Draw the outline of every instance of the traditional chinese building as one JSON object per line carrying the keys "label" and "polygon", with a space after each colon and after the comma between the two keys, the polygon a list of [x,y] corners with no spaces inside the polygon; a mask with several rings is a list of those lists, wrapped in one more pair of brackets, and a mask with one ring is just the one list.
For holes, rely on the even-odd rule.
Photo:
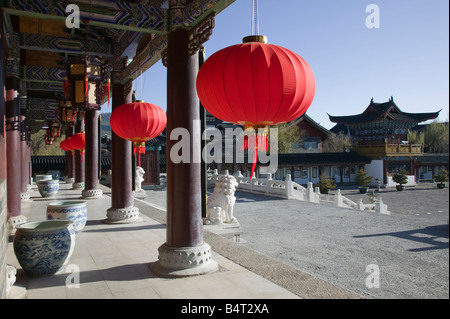
{"label": "traditional chinese building", "polygon": [[352,139],[352,144],[347,150],[372,158],[371,164],[365,166],[370,175],[383,181],[384,185],[389,185],[393,184],[391,176],[396,172],[403,169],[409,172],[409,184],[415,183],[415,167],[417,158],[424,155],[424,146],[421,144],[413,144],[409,143],[409,134],[410,130],[419,123],[437,118],[440,111],[428,113],[411,113],[403,112],[395,103],[392,96],[388,102],[381,103],[377,103],[371,100],[369,105],[363,113],[357,115],[343,116],[335,116],[329,115],[330,121],[338,124],[330,130],[334,132],[343,131]]}

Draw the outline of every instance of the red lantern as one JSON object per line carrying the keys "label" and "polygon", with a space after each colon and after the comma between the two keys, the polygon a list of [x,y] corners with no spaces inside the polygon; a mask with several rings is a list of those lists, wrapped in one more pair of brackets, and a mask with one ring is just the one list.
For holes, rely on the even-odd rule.
{"label": "red lantern", "polygon": [[[251,36],[244,38],[244,43],[228,47],[212,55],[201,67],[197,79],[197,92],[203,106],[214,116],[224,121],[243,125],[245,129],[250,128],[257,129],[263,127],[292,121],[304,114],[313,101],[315,90],[315,80],[312,70],[302,57],[292,51],[276,45],[267,44],[267,39],[263,36]],[[257,138],[256,151],[265,138]],[[252,177],[256,160],[256,153],[252,170]]]}
{"label": "red lantern", "polygon": [[69,140],[66,139],[64,140],[61,142],[60,141],[60,145],[59,145],[62,151],[68,151],[67,145],[67,141]]}
{"label": "red lantern", "polygon": [[83,153],[85,149],[85,133],[83,132],[79,133],[77,133],[71,136],[70,139],[70,147],[74,150],[82,151],[80,152]]}
{"label": "red lantern", "polygon": [[139,101],[121,105],[114,109],[111,115],[110,120],[111,129],[120,137],[133,142],[134,154],[139,154],[139,166],[141,165],[140,160],[140,154],[145,153],[145,143],[146,141],[158,136],[164,129],[167,123],[167,117],[163,110],[158,106],[148,103]]}

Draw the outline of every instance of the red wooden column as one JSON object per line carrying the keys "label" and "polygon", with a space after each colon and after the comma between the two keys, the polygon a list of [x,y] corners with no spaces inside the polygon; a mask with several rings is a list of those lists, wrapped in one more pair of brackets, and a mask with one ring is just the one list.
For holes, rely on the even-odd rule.
{"label": "red wooden column", "polygon": [[[75,162],[74,151],[66,151],[66,173],[67,177],[66,179],[66,183],[72,183],[72,185],[75,181]],[[69,125],[66,130],[66,138],[67,138],[71,137],[74,133],[74,127],[73,125]]]}
{"label": "red wooden column", "polygon": [[[76,150],[75,153],[75,181],[73,184],[73,189],[79,189],[83,190],[84,188],[85,175],[84,156],[84,152],[78,151],[80,150]],[[75,133],[79,133],[84,132],[84,120],[81,115],[77,113],[77,120],[75,126]]]}
{"label": "red wooden column", "polygon": [[21,173],[22,167],[21,162],[22,152],[20,124],[19,86],[19,78],[12,76],[8,76],[6,79],[6,83],[5,87],[6,91],[6,109],[5,113],[6,125],[6,143],[7,165],[7,207],[10,229],[11,234],[15,233],[15,225],[26,222],[26,218],[21,213],[21,202],[22,184]]}
{"label": "red wooden column", "polygon": [[[185,276],[202,274],[217,270],[217,263],[211,259],[211,247],[203,241],[203,224],[201,212],[202,207],[201,186],[201,174],[200,125],[199,102],[196,91],[196,78],[199,66],[198,52],[192,55],[188,53],[189,31],[181,28],[168,33],[167,79],[167,134],[167,235],[166,243],[159,247],[159,260],[150,266],[157,275],[166,276]],[[170,156],[172,147],[183,139],[178,136],[170,136],[175,129],[186,129],[191,138],[183,141],[189,145],[190,157],[189,162],[174,163]]]}
{"label": "red wooden column", "polygon": [[87,110],[85,113],[85,179],[85,186],[81,196],[85,199],[93,199],[101,197],[103,194],[102,190],[98,188],[99,184],[98,176],[99,172],[98,165],[98,154],[99,150],[98,139],[98,124],[99,112],[96,110]]}
{"label": "red wooden column", "polygon": [[[111,199],[112,207],[107,210],[107,218],[102,222],[107,223],[130,223],[141,222],[142,218],[139,215],[139,209],[134,206],[134,201],[132,185],[132,146],[130,141],[121,138],[112,131],[111,162],[112,175],[111,188]],[[132,103],[132,82],[125,84],[113,83],[112,90],[112,110],[123,104]]]}
{"label": "red wooden column", "polygon": [[20,125],[21,152],[21,200],[27,200],[30,198],[30,194],[28,193],[29,175],[29,168],[30,156],[29,147],[27,141],[27,133],[28,127],[27,125],[26,110],[21,108]]}

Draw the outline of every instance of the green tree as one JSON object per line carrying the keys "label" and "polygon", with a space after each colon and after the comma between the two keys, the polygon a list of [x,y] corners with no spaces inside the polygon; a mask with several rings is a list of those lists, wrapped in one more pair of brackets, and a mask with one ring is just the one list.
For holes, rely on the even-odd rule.
{"label": "green tree", "polygon": [[424,146],[427,152],[432,153],[449,153],[449,123],[444,123],[435,121],[427,126],[424,131]]}
{"label": "green tree", "polygon": [[326,194],[328,194],[328,190],[336,187],[337,186],[332,179],[328,177],[328,176],[324,171],[319,178],[319,182],[314,186],[319,187],[321,193]]}
{"label": "green tree", "polygon": [[373,176],[368,176],[368,174],[364,169],[360,169],[357,174],[355,180],[358,185],[364,187],[369,184],[372,180]]}
{"label": "green tree", "polygon": [[328,138],[323,142],[323,151],[329,153],[335,153],[344,152],[346,146],[351,146],[351,140],[344,132],[340,131],[339,133]]}
{"label": "green tree", "polygon": [[305,135],[304,131],[299,129],[297,125],[293,123],[287,123],[283,124],[279,124],[273,127],[278,129],[278,154],[284,154],[292,152],[292,147],[294,143],[302,144]]}

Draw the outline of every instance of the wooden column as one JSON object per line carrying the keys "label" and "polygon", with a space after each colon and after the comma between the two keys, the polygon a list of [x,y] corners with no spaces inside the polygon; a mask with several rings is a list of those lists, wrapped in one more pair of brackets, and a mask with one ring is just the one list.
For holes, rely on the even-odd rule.
{"label": "wooden column", "polygon": [[[75,179],[75,161],[74,152],[72,151],[66,151],[66,174],[67,176],[66,183],[74,183]],[[71,137],[74,133],[74,127],[73,125],[69,125],[66,130],[66,138],[67,138]]]}
{"label": "wooden column", "polygon": [[96,110],[87,110],[85,113],[85,179],[85,185],[84,189],[82,193],[83,198],[89,199],[98,198],[102,196],[103,194],[102,190],[98,188],[99,181],[98,180],[98,159],[99,159],[98,155],[99,150],[98,139],[98,126],[99,112]]}
{"label": "wooden column", "polygon": [[[75,152],[75,181],[73,184],[73,189],[84,189],[85,173],[84,156],[84,152],[77,150]],[[84,119],[82,118],[78,118],[76,122],[75,127],[75,133],[79,133],[84,132]],[[78,114],[77,117],[81,116],[82,117],[82,115]]]}
{"label": "wooden column", "polygon": [[6,144],[7,166],[7,208],[9,219],[11,234],[15,232],[15,225],[26,221],[25,217],[21,215],[21,199],[22,185],[21,172],[22,168],[21,161],[22,153],[20,125],[19,84],[19,80],[17,77],[9,76],[6,79],[5,91],[6,89],[6,108],[5,112],[6,126]]}
{"label": "wooden column", "polygon": [[[102,222],[107,223],[133,223],[143,221],[139,214],[139,209],[134,206],[134,201],[132,183],[132,146],[130,141],[121,138],[112,131],[111,158],[112,181],[111,188],[111,201],[112,207],[107,210],[107,218]],[[126,84],[114,83],[112,87],[112,110],[116,109],[120,105],[132,102],[132,82]]]}
{"label": "wooden column", "polygon": [[[169,33],[168,40],[167,73],[167,136],[167,234],[166,243],[159,248],[159,261],[152,265],[152,270],[159,275],[173,276],[197,275],[217,270],[217,264],[211,258],[211,247],[203,241],[203,234],[201,176],[200,122],[199,101],[196,92],[196,78],[199,66],[198,52],[190,55],[188,51],[189,37],[189,31],[184,29],[178,29]],[[189,162],[174,163],[171,157],[171,149],[178,143],[187,143],[190,153]],[[182,128],[189,132],[189,141],[181,141],[179,136],[175,136],[171,140],[171,131]],[[187,151],[183,147],[183,152]]]}
{"label": "wooden column", "polygon": [[29,167],[30,155],[28,151],[27,134],[28,127],[27,126],[26,109],[21,109],[20,124],[20,132],[21,154],[21,199],[26,200],[30,198],[30,194],[28,193],[29,175]]}

